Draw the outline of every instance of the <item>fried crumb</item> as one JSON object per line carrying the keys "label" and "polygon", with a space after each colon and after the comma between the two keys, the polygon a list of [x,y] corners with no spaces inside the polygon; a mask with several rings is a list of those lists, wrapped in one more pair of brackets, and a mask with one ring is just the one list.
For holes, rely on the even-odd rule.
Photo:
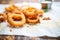
{"label": "fried crumb", "polygon": [[12,29],[10,29],[10,32],[12,32]]}
{"label": "fried crumb", "polygon": [[29,27],[28,25],[27,27]]}
{"label": "fried crumb", "polygon": [[50,17],[44,17],[43,20],[51,20]]}

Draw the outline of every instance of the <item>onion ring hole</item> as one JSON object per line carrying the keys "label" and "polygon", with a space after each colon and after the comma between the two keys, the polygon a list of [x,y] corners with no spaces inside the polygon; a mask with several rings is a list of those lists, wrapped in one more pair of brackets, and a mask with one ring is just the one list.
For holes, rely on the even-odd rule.
{"label": "onion ring hole", "polygon": [[21,21],[23,19],[21,17],[17,16],[16,17],[14,16],[12,17],[13,21]]}

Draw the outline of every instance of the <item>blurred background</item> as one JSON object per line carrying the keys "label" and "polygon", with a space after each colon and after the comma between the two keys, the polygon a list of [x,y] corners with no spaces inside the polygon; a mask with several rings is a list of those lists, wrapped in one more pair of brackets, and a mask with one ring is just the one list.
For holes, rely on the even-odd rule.
{"label": "blurred background", "polygon": [[[24,1],[29,2],[40,2],[40,0],[0,0],[0,4],[2,4],[13,3],[13,2],[15,3],[26,2]],[[60,2],[60,0],[53,0],[56,2]]]}

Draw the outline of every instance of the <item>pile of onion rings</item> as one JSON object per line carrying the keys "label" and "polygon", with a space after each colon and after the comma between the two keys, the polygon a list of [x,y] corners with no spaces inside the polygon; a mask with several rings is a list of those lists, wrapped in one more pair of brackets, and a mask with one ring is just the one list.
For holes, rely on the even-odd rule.
{"label": "pile of onion rings", "polygon": [[14,28],[18,27],[16,28],[21,27],[26,23],[31,24],[35,24],[40,23],[40,19],[39,18],[43,16],[44,11],[42,10],[40,10],[36,8],[32,7],[28,7],[24,9],[21,9],[24,7],[21,8],[17,6],[13,5],[10,6],[5,8],[5,13],[7,20],[7,21],[11,27],[16,27]]}

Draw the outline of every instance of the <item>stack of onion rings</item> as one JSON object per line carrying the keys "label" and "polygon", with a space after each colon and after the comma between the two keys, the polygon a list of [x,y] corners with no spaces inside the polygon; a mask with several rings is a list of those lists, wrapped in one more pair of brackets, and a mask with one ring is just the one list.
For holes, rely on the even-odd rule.
{"label": "stack of onion rings", "polygon": [[44,11],[42,10],[40,10],[36,8],[32,7],[28,7],[24,9],[20,8],[16,7],[18,6],[13,5],[12,6],[5,8],[5,11],[7,16],[7,20],[9,24],[13,27],[20,27],[24,25],[25,23],[34,24],[41,22],[39,20],[39,15],[40,17],[43,16]]}
{"label": "stack of onion rings", "polygon": [[25,15],[27,19],[26,18],[27,21],[26,22],[30,24],[35,24],[39,22],[38,13],[37,14],[37,9],[33,7],[29,7],[25,9],[24,12]]}

